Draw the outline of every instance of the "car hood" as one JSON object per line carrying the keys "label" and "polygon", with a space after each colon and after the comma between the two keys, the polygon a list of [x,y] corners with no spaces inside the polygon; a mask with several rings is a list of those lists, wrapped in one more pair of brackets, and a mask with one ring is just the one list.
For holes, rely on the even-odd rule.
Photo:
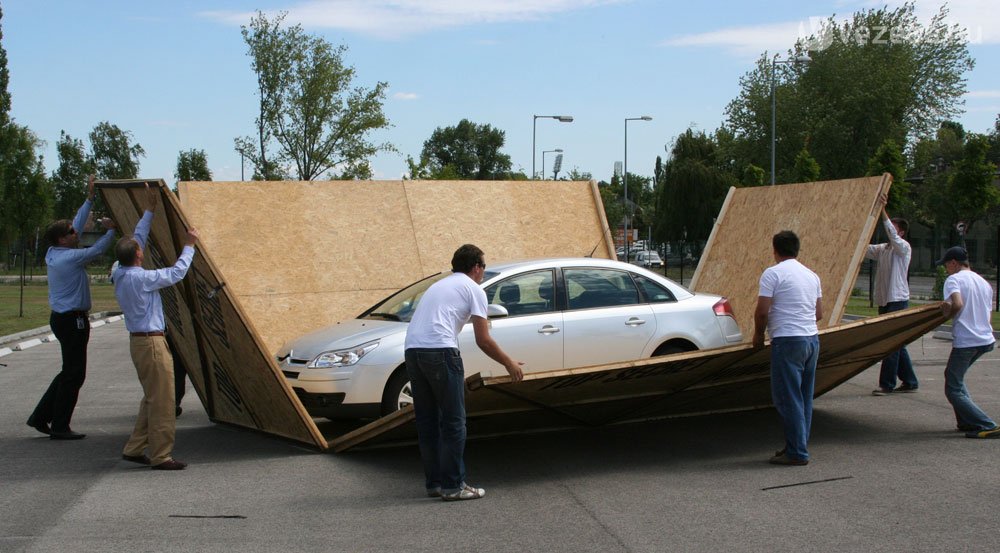
{"label": "car hood", "polygon": [[290,355],[296,359],[310,360],[319,354],[326,351],[349,348],[394,334],[407,331],[408,323],[370,319],[348,319],[331,326],[323,328],[302,336],[283,345],[276,355],[280,359]]}

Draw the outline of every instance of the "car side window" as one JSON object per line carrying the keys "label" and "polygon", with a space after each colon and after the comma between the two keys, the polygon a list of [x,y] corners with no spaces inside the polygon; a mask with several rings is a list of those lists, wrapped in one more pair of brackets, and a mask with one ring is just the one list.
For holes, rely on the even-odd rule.
{"label": "car side window", "polygon": [[541,270],[517,275],[489,286],[485,289],[488,303],[501,305],[507,309],[509,316],[536,314],[554,311],[553,292],[553,274],[551,270]]}
{"label": "car side window", "polygon": [[645,297],[645,301],[652,303],[659,303],[677,301],[672,292],[644,276],[633,274],[635,281]]}
{"label": "car side window", "polygon": [[639,304],[638,290],[627,272],[616,270],[598,268],[588,269],[580,268],[578,269],[564,269],[564,275],[567,289],[569,309],[580,309]]}

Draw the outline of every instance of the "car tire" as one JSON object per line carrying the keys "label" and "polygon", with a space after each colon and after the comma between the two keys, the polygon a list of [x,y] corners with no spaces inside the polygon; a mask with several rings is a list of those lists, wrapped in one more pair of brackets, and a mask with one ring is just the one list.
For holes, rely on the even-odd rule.
{"label": "car tire", "polygon": [[388,415],[398,410],[403,406],[413,404],[409,378],[405,368],[400,368],[390,377],[383,394],[381,410],[383,416]]}
{"label": "car tire", "polygon": [[654,352],[651,357],[655,357],[662,356],[696,350],[698,348],[693,348],[689,349],[675,344],[663,344],[657,348]]}

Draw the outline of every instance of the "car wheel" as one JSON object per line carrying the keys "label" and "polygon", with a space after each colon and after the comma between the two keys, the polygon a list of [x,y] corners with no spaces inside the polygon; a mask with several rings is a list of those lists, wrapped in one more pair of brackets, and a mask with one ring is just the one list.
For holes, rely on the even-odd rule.
{"label": "car wheel", "polygon": [[678,345],[674,344],[663,344],[654,351],[652,357],[662,356],[689,351],[697,348],[688,349]]}
{"label": "car wheel", "polygon": [[405,370],[398,370],[392,375],[387,384],[383,395],[382,404],[382,415],[384,416],[392,413],[408,405],[412,405],[413,401],[410,381]]}

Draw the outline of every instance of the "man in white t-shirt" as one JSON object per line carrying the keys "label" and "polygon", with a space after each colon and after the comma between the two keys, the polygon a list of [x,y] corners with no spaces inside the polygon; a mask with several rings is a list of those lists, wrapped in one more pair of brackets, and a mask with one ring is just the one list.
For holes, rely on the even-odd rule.
{"label": "man in white t-shirt", "polygon": [[965,374],[978,358],[994,349],[995,340],[991,324],[992,288],[987,281],[970,269],[967,252],[964,248],[957,246],[947,250],[937,265],[944,265],[949,275],[944,284],[943,293],[945,299],[940,306],[945,317],[953,318],[953,346],[945,370],[945,393],[954,410],[957,422],[957,429],[965,432],[967,438],[1000,438],[1000,427],[973,402],[964,383]]}
{"label": "man in white t-shirt", "polygon": [[785,447],[768,460],[771,464],[798,466],[806,465],[810,461],[807,446],[810,432],[816,368],[819,350],[817,321],[822,318],[821,285],[819,276],[796,260],[801,242],[793,231],[781,231],[772,238],[773,254],[776,264],[763,272],[759,282],[759,295],[754,317],[755,326],[753,340],[754,347],[763,348],[765,328],[771,339],[771,382],[772,400],[782,420],[785,438]]}
{"label": "man in white t-shirt", "polygon": [[[868,245],[865,259],[874,259],[877,263],[877,272],[873,299],[878,307],[878,314],[890,313],[908,308],[909,292],[907,274],[912,254],[912,248],[905,238],[908,231],[908,222],[901,218],[890,218],[884,207],[888,197],[883,194],[880,199],[883,205],[882,212],[884,227],[889,239],[887,243]],[[916,392],[920,386],[907,349],[903,347],[891,353],[882,361],[877,388],[871,392],[876,396],[886,396],[893,392],[908,393]],[[896,387],[897,377],[901,385]]]}
{"label": "man in white t-shirt", "polygon": [[482,249],[467,243],[456,250],[451,261],[453,274],[434,283],[423,295],[409,324],[405,341],[405,359],[407,372],[411,382],[419,447],[424,469],[427,494],[447,501],[476,499],[485,496],[485,489],[469,486],[465,481],[464,451],[466,436],[464,393],[464,368],[458,345],[458,336],[463,327],[471,318],[477,346],[492,359],[504,366],[515,383],[522,379],[521,363],[510,358],[490,336],[487,315],[487,297],[481,286],[486,266]]}

